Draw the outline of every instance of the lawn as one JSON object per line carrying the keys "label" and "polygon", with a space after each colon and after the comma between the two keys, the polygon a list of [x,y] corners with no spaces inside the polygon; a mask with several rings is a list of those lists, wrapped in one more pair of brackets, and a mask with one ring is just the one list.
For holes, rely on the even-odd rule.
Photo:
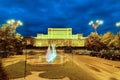
{"label": "lawn", "polygon": [[[73,63],[74,62],[70,60],[65,63],[60,65],[53,64],[43,65],[33,65],[27,64],[27,71],[26,76],[33,74],[31,72],[33,71],[42,72],[44,73],[39,74],[39,78],[40,77],[48,79],[61,79],[65,77],[67,77],[71,80],[94,80],[94,78],[93,78],[86,73],[88,72],[83,71],[80,67]],[[7,71],[10,78],[11,79],[21,78],[24,77],[24,71],[25,67],[24,69],[25,62],[21,60],[21,61],[18,62],[7,66],[5,66],[6,71]]]}

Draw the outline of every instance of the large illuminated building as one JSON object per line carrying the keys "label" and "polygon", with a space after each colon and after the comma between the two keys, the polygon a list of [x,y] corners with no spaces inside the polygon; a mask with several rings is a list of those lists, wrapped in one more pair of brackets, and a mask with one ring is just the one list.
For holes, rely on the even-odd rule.
{"label": "large illuminated building", "polygon": [[34,44],[33,45],[37,47],[45,47],[52,44],[52,43],[56,44],[56,47],[70,46],[75,47],[84,47],[84,38],[82,34],[72,34],[72,28],[48,28],[48,34],[37,34],[37,37],[34,38]]}

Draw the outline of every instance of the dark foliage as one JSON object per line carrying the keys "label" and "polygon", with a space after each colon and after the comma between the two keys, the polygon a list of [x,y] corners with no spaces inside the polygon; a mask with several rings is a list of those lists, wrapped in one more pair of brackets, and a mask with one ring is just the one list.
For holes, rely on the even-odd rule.
{"label": "dark foliage", "polygon": [[0,60],[0,80],[9,80],[8,76],[2,65],[2,62]]}

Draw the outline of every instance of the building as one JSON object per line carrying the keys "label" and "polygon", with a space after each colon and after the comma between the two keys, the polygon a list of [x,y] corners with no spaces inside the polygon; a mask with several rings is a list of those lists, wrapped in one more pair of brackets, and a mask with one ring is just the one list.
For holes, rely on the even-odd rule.
{"label": "building", "polygon": [[84,38],[82,34],[72,34],[72,28],[48,28],[48,34],[37,34],[37,37],[34,38],[34,46],[39,47],[45,47],[53,43],[56,44],[57,47],[69,46],[76,47],[84,47]]}

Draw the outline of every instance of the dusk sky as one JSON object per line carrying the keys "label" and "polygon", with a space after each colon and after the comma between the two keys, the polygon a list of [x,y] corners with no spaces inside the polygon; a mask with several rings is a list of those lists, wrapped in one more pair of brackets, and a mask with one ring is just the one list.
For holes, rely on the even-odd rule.
{"label": "dusk sky", "polygon": [[[72,28],[74,34],[81,33],[85,36],[89,35],[90,33],[94,31],[94,29],[89,25],[87,24],[92,20],[98,20],[96,19],[103,20],[104,22],[104,24],[99,26],[97,30],[99,34],[102,34],[108,31],[109,31],[115,34],[119,31],[120,31],[120,28],[115,27],[115,23],[120,21],[120,0],[0,0],[0,24],[1,26],[4,22],[5,24],[7,20],[11,19],[20,20],[22,21],[24,25],[18,28],[17,31],[19,33],[23,35],[24,36],[36,36],[38,32],[39,33],[43,33],[47,34],[47,28]],[[26,32],[27,29],[27,34]]]}

